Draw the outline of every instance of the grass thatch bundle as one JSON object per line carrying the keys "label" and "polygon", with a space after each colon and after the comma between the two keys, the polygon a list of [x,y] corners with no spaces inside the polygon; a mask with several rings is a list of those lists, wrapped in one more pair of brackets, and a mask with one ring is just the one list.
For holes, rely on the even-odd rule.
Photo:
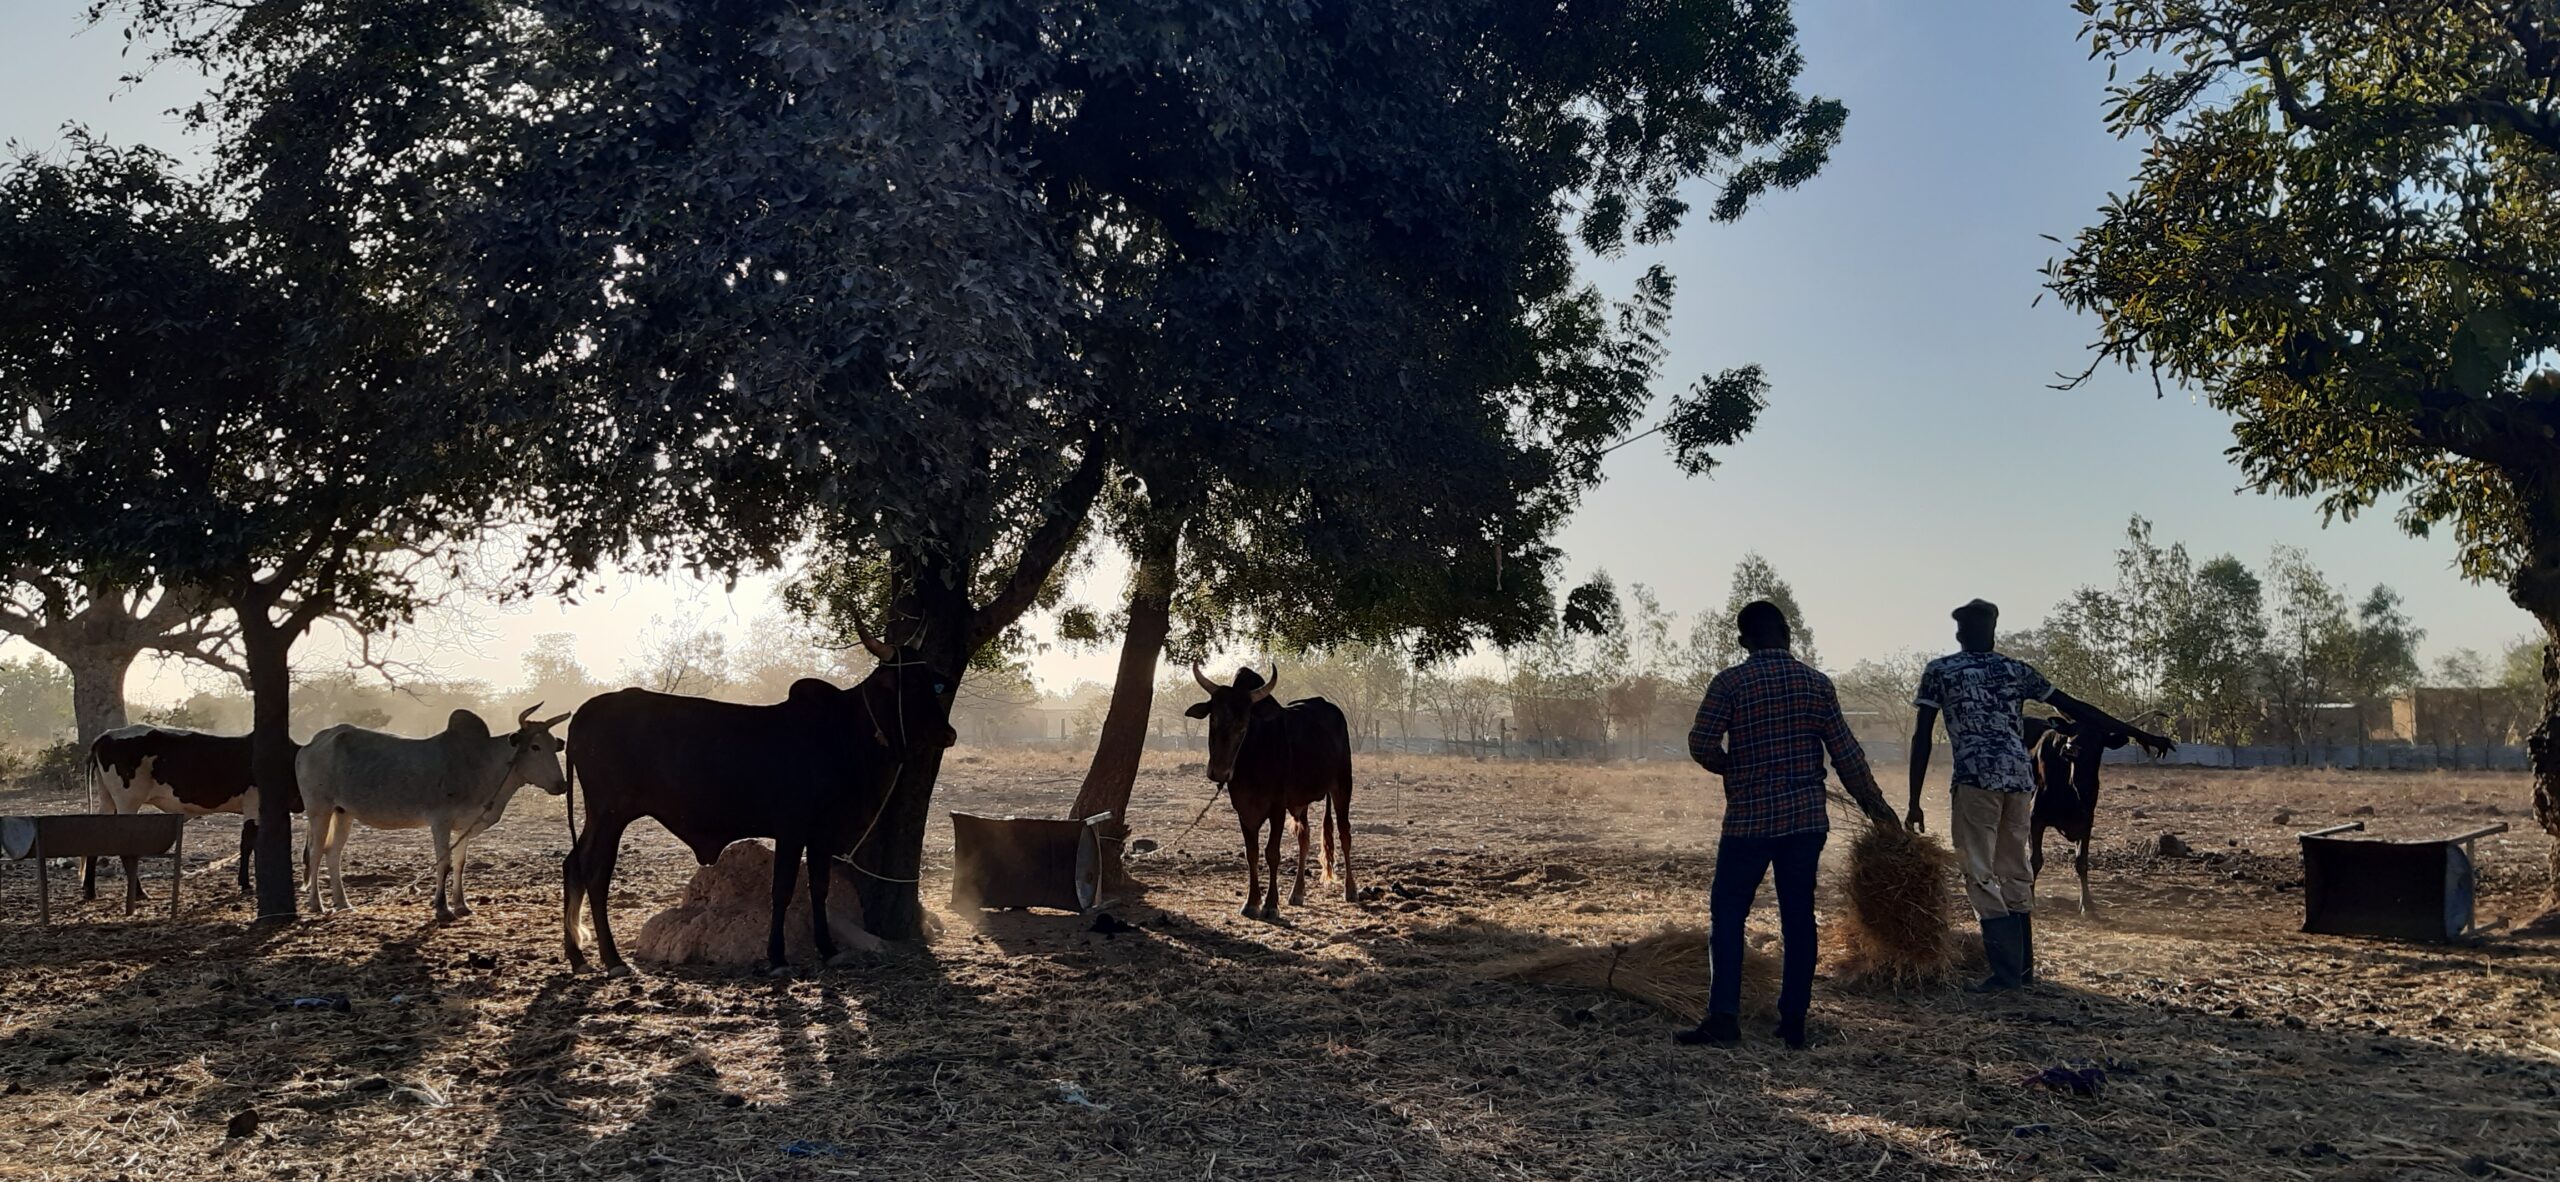
{"label": "grass thatch bundle", "polygon": [[1852,846],[1844,889],[1848,907],[1842,926],[1844,955],[1836,968],[1844,983],[1900,988],[1942,983],[1957,969],[1957,958],[1950,934],[1953,904],[1947,878],[1955,862],[1952,853],[1935,839],[1900,826],[1870,826],[1863,831]]}
{"label": "grass thatch bundle", "polygon": [[[1641,1001],[1684,1021],[1699,1021],[1706,1013],[1711,977],[1707,931],[1697,928],[1670,927],[1636,940],[1599,946],[1570,946],[1502,959],[1482,966],[1488,977],[1562,986],[1607,990]],[[1779,969],[1773,957],[1756,947],[1746,947],[1743,963],[1743,1001],[1747,1012],[1766,1013],[1774,1011]]]}

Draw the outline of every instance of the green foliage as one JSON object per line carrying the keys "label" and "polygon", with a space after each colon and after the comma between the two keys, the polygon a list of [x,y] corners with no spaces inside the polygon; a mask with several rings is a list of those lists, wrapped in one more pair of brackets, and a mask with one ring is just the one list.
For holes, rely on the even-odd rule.
{"label": "green foliage", "polygon": [[2197,388],[2235,419],[2235,458],[2258,489],[2320,498],[2327,513],[2349,516],[2392,494],[2406,494],[2399,521],[2416,534],[2450,523],[2469,576],[2502,581],[2546,623],[2560,622],[2560,508],[2545,475],[2560,459],[2560,376],[2534,372],[2560,345],[2560,57],[2549,50],[2553,17],[2548,5],[2380,5],[2349,0],[2079,0],[2093,54],[2139,73],[2111,90],[2109,126],[2148,145],[2133,189],[2115,198],[2047,272],[2064,304],[2097,316],[2099,364],[2115,360]]}
{"label": "green foliage", "polygon": [[325,613],[376,628],[406,617],[421,601],[441,540],[485,517],[502,481],[504,442],[467,374],[435,353],[440,328],[422,301],[385,271],[395,260],[314,192],[237,191],[180,178],[167,158],[75,137],[67,160],[21,157],[0,174],[0,423],[0,559],[46,569],[75,569],[113,585],[161,584],[211,589],[249,621],[297,636]]}
{"label": "green foliage", "polygon": [[31,657],[0,658],[0,742],[53,742],[71,731],[73,721],[71,676],[68,671],[51,659]]}
{"label": "green foliage", "polygon": [[1571,591],[1566,598],[1560,617],[1560,624],[1566,634],[1600,638],[1623,632],[1625,623],[1613,582],[1604,570]]}
{"label": "green foliage", "polygon": [[[1736,564],[1723,616],[1714,622],[1722,630],[1716,659],[1720,667],[1738,664],[1745,656],[1734,623],[1743,607],[1754,601],[1767,600],[1782,609],[1792,628],[1792,652],[1808,665],[1820,664],[1813,631],[1788,584],[1760,554],[1750,551]],[[1701,619],[1699,627],[1708,627],[1708,621]]]}

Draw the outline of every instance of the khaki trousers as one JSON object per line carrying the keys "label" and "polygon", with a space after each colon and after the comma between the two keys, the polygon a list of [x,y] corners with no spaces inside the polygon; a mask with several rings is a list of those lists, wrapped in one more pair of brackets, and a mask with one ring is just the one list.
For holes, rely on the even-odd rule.
{"label": "khaki trousers", "polygon": [[2033,792],[2004,792],[1959,785],[1953,789],[1953,837],[1965,880],[1968,898],[1980,918],[1993,919],[2012,913],[2025,913],[2033,910],[2033,872],[2031,858]]}

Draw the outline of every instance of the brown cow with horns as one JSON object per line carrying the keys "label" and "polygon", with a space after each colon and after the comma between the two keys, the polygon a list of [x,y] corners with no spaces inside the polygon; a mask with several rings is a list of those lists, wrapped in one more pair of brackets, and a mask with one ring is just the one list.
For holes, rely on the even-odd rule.
{"label": "brown cow with horns", "polygon": [[[1240,670],[1233,686],[1218,686],[1193,665],[1194,677],[1210,699],[1187,709],[1187,716],[1209,720],[1207,775],[1212,781],[1226,786],[1243,831],[1248,864],[1248,890],[1243,915],[1278,921],[1277,899],[1282,837],[1290,815],[1297,819],[1299,839],[1298,863],[1291,905],[1303,906],[1309,853],[1307,806],[1319,800],[1326,802],[1324,843],[1326,875],[1333,875],[1335,834],[1340,833],[1344,897],[1356,901],[1357,887],[1351,864],[1350,803],[1353,783],[1348,725],[1343,711],[1321,698],[1302,699],[1284,707],[1272,698],[1278,675],[1276,661],[1268,682],[1250,668]],[[1259,866],[1266,856],[1271,870],[1268,894],[1264,895]],[[1271,826],[1266,845],[1257,850],[1263,825]]]}

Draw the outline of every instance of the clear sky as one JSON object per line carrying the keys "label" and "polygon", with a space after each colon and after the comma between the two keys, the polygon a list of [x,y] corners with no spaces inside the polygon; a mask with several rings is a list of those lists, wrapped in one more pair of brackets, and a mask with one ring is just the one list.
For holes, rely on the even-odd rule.
{"label": "clear sky", "polygon": [[[1577,575],[1604,567],[1621,583],[1644,582],[1682,613],[1720,607],[1735,560],[1756,548],[1792,583],[1828,663],[1950,645],[1949,607],[1977,595],[2003,604],[2010,623],[2032,623],[2075,586],[2112,579],[2111,554],[2131,513],[2152,519],[2160,539],[2261,564],[2272,544],[2294,544],[2355,591],[2385,581],[2403,591],[2435,654],[2460,646],[2493,651],[2530,624],[2499,592],[2458,578],[2449,541],[2406,539],[2382,516],[2323,529],[2314,505],[2238,492],[2226,417],[2179,393],[2155,400],[2147,377],[2113,373],[2069,394],[2046,388],[2056,371],[2080,368],[2091,326],[2037,297],[2039,266],[2099,205],[2131,175],[2137,148],[2108,137],[2098,120],[2105,72],[2076,43],[2077,19],[2062,0],[1916,4],[1903,0],[1806,0],[1798,5],[1808,89],[1850,105],[1846,138],[1823,175],[1727,226],[1695,221],[1663,256],[1681,280],[1670,369],[1677,381],[1746,361],[1767,367],[1774,395],[1759,428],[1710,480],[1685,480],[1651,440],[1623,449],[1562,539]],[[0,136],[41,150],[73,119],[121,141],[187,149],[163,109],[191,97],[187,78],[159,77],[125,92],[121,37],[111,28],[78,35],[81,0],[11,0],[0,8]],[[545,602],[489,610],[480,639],[420,654],[455,675],[513,681],[524,644],[540,632],[574,631],[591,668],[618,668],[655,617],[735,626],[770,608],[768,582],[750,579],[734,593],[692,584],[609,578],[610,592],[577,606]],[[1111,675],[1109,654],[1049,654],[1035,666],[1051,685]],[[1599,264],[1591,273],[1615,292],[1649,256]],[[1106,563],[1089,593],[1109,601],[1119,567]],[[165,677],[136,692],[156,697],[176,686]]]}

